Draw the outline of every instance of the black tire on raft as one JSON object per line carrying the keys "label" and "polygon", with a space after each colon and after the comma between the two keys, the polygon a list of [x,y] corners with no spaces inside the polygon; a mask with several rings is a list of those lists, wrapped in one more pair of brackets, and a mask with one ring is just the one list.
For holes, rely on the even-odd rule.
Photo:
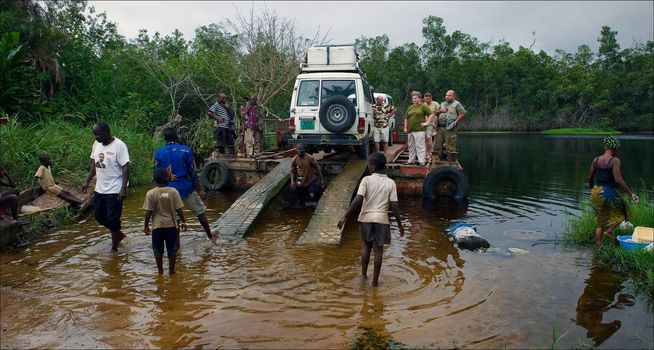
{"label": "black tire on raft", "polygon": [[431,170],[426,176],[423,185],[423,198],[430,200],[436,200],[440,198],[447,198],[455,200],[464,200],[468,197],[469,185],[467,179],[461,170],[454,167],[445,165],[446,166],[439,166]]}
{"label": "black tire on raft", "polygon": [[218,160],[220,161],[213,161],[206,164],[203,168],[200,176],[200,180],[205,190],[210,191],[217,191],[223,189],[227,185],[229,178],[229,169],[227,163],[224,161]]}
{"label": "black tire on raft", "polygon": [[356,113],[354,104],[344,96],[336,96],[325,100],[327,101],[322,102],[319,112],[319,116],[320,122],[324,128],[333,133],[342,133],[350,129],[354,124],[356,120]]}

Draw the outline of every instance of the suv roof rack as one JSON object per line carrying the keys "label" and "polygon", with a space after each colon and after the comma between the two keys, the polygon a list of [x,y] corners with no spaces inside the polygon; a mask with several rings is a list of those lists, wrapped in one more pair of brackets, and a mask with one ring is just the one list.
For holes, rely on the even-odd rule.
{"label": "suv roof rack", "polygon": [[353,65],[347,64],[329,64],[315,65],[317,64],[310,65],[305,62],[300,64],[300,68],[301,72],[305,73],[312,72],[354,72],[364,76],[366,75],[365,71],[360,63],[357,63]]}
{"label": "suv roof rack", "polygon": [[354,44],[347,44],[345,45],[324,45],[311,47],[307,52],[304,62],[300,64],[300,68],[301,72],[353,72],[365,76],[365,71],[360,63],[360,59]]}

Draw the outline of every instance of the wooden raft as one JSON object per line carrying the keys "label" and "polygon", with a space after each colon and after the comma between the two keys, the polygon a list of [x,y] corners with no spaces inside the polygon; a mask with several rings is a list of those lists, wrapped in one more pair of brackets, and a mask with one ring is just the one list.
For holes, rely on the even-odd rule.
{"label": "wooden raft", "polygon": [[[50,211],[70,203],[59,197],[43,191],[39,189],[34,190],[28,190],[39,196],[34,199],[29,201],[29,203],[22,206],[20,210],[20,214],[21,216]],[[80,212],[84,212],[92,202],[92,190],[85,194],[83,193],[77,188],[67,185],[59,184],[65,190],[76,196],[85,202],[80,207]],[[27,194],[34,196],[30,193]]]}
{"label": "wooden raft", "polygon": [[350,160],[345,166],[340,174],[329,183],[317,206],[313,216],[303,235],[297,240],[296,244],[315,243],[340,244],[343,231],[337,227],[338,222],[347,209],[351,200],[353,194],[356,190],[359,182],[367,166],[366,160]]}
{"label": "wooden raft", "polygon": [[212,225],[212,229],[218,229],[222,237],[231,238],[243,238],[251,226],[263,211],[268,204],[288,182],[290,177],[291,162],[292,158],[286,158],[277,165],[265,176],[236,200],[220,218]]}

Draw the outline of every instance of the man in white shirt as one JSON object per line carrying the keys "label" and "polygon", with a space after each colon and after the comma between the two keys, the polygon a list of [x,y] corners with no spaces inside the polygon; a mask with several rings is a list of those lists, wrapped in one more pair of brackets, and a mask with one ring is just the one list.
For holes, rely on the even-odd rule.
{"label": "man in white shirt", "polygon": [[127,195],[127,187],[129,176],[129,156],[127,147],[123,141],[111,135],[109,126],[104,122],[98,122],[92,127],[95,140],[90,157],[91,165],[89,173],[85,182],[82,186],[82,192],[87,193],[89,184],[93,177],[98,176],[94,192],[94,215],[97,221],[111,231],[112,245],[112,251],[116,253],[119,242],[125,238],[125,234],[121,230],[121,218],[123,202]]}

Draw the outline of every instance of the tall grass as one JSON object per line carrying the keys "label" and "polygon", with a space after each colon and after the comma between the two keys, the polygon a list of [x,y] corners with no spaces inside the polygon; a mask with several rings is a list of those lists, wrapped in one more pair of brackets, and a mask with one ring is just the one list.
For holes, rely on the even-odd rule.
{"label": "tall grass", "polygon": [[74,222],[76,214],[70,206],[61,206],[50,211],[26,216],[26,219],[29,221],[30,225],[23,229],[16,246],[20,246],[45,233]]}
{"label": "tall grass", "polygon": [[[613,243],[608,238],[604,237],[601,247],[596,252],[600,262],[616,272],[626,275],[633,281],[637,293],[641,293],[645,295],[651,306],[654,299],[654,251],[646,251],[642,249],[637,251],[628,251]],[[565,228],[564,240],[569,244],[582,245],[590,245],[594,243],[594,234],[596,226],[594,213],[589,204],[582,204],[582,214],[576,218],[569,218]],[[641,191],[639,203],[630,205],[632,216],[631,223],[636,226],[654,227],[654,208],[646,191]],[[634,229],[616,229],[613,235],[631,235]]]}
{"label": "tall grass", "polygon": [[[25,126],[15,119],[11,123],[0,127],[0,164],[8,170],[22,190],[31,185],[34,174],[40,164],[38,159],[40,154],[47,153],[52,157],[53,161],[52,169],[55,180],[74,185],[80,185],[89,172],[91,147],[94,140],[91,130],[91,126],[84,127],[79,123],[67,121],[51,120]],[[149,135],[134,131],[118,122],[114,123],[108,121],[113,135],[124,141],[127,145],[130,156],[130,184],[134,185],[149,182],[151,178],[152,157],[155,150],[162,142]]]}

